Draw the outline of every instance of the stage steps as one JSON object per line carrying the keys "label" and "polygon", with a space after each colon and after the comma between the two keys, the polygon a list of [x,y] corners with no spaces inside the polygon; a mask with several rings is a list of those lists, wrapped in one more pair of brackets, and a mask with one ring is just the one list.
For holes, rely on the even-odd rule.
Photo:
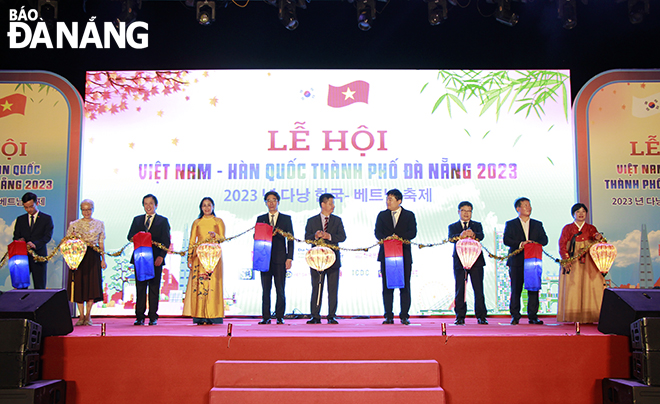
{"label": "stage steps", "polygon": [[435,360],[373,360],[371,361],[218,361],[214,364],[213,383],[209,398],[211,404],[237,403],[248,404],[278,403],[297,404],[327,403],[386,404],[401,404],[401,402],[415,402],[429,404],[445,404],[444,390],[440,386],[439,363]]}

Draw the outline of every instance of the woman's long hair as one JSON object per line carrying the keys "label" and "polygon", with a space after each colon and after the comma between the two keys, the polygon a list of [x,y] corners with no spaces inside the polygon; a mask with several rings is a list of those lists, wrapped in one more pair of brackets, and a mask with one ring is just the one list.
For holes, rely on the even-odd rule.
{"label": "woman's long hair", "polygon": [[[214,208],[215,205],[213,199],[209,197],[204,197],[201,201],[199,206],[200,212],[198,218],[202,218],[204,215],[202,208],[203,203],[207,200],[211,203],[213,207]],[[213,209],[212,210],[211,214],[214,216],[215,216],[214,209]]]}

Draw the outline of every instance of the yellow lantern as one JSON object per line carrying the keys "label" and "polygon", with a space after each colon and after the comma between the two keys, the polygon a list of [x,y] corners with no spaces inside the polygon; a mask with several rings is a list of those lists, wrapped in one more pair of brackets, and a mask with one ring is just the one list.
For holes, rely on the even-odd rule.
{"label": "yellow lantern", "polygon": [[205,271],[210,274],[213,272],[218,262],[221,257],[221,249],[220,244],[216,243],[203,243],[197,247],[196,251],[200,262]]}
{"label": "yellow lantern", "polygon": [[616,247],[608,243],[603,242],[593,245],[590,249],[590,254],[600,272],[604,276],[608,273],[616,257],[617,253]]}
{"label": "yellow lantern", "polygon": [[456,251],[462,264],[463,264],[465,270],[469,270],[479,256],[481,252],[482,248],[481,244],[477,241],[473,239],[469,238],[463,238],[456,243]]}
{"label": "yellow lantern", "polygon": [[86,252],[87,246],[85,242],[79,239],[68,239],[60,246],[60,250],[67,264],[72,270],[76,270],[80,264]]}
{"label": "yellow lantern", "polygon": [[316,246],[318,247],[311,248],[306,254],[306,261],[309,266],[319,271],[323,271],[327,269],[333,265],[336,259],[336,256],[333,250],[327,247]]}

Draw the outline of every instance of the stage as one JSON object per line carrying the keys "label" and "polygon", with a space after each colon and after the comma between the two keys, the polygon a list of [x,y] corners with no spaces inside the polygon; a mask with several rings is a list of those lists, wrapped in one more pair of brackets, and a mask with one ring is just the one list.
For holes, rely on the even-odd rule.
{"label": "stage", "polygon": [[[42,378],[47,379],[64,379],[67,383],[67,403],[209,403],[211,389],[218,384],[213,372],[215,361],[349,361],[359,363],[366,361],[412,361],[435,360],[439,366],[439,386],[444,392],[444,402],[452,404],[473,403],[602,403],[601,382],[602,378],[630,378],[629,337],[603,335],[592,325],[582,325],[578,336],[574,324],[556,324],[554,316],[543,318],[545,325],[528,325],[525,316],[516,327],[509,324],[510,317],[489,317],[489,325],[477,325],[475,318],[468,318],[463,326],[453,325],[453,317],[411,317],[411,325],[382,325],[382,318],[340,318],[338,325],[321,324],[307,325],[305,319],[286,319],[284,325],[258,325],[259,318],[226,318],[223,325],[193,325],[189,318],[159,318],[157,326],[133,326],[133,318],[94,318],[94,326],[77,326],[69,336],[45,337],[42,361]],[[348,402],[328,394],[316,398],[310,402]],[[106,336],[101,336],[101,322],[106,323]],[[375,373],[367,376],[377,381],[383,375]],[[232,337],[227,336],[228,324],[232,324]],[[324,378],[326,374],[321,370],[313,377]],[[279,402],[278,395],[272,393],[272,402]],[[442,335],[442,323],[446,324],[446,336]]]}

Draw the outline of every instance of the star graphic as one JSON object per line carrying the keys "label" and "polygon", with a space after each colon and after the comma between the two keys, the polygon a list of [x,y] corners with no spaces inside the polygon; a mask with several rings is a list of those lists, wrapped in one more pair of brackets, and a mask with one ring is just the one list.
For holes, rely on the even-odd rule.
{"label": "star graphic", "polygon": [[171,142],[176,146],[178,146],[179,139],[177,138],[173,138]]}
{"label": "star graphic", "polygon": [[135,144],[132,142],[130,143],[129,144],[129,148],[132,149],[133,149]]}
{"label": "star graphic", "polygon": [[157,113],[158,116],[161,117],[162,117],[164,112],[161,110],[160,109]]}
{"label": "star graphic", "polygon": [[218,101],[217,97],[214,97],[210,99],[210,104],[214,106],[216,106]]}
{"label": "star graphic", "polygon": [[209,75],[209,74],[206,70],[203,74],[204,77],[208,77]]}
{"label": "star graphic", "polygon": [[642,83],[641,86],[642,89],[645,89],[646,85],[645,83]]}
{"label": "star graphic", "polygon": [[11,104],[7,101],[5,101],[5,103],[1,105],[4,111],[8,110],[11,111],[11,108],[13,104]]}
{"label": "star graphic", "polygon": [[188,96],[186,96],[185,99],[187,101],[189,101],[190,97]]}
{"label": "star graphic", "polygon": [[349,98],[354,100],[353,94],[354,95],[356,91],[351,91],[350,87],[347,87],[347,90],[344,92],[341,93],[345,95],[345,100],[348,100]]}
{"label": "star graphic", "polygon": [[624,103],[624,106],[623,104],[621,108],[624,110],[626,109],[626,105]]}

